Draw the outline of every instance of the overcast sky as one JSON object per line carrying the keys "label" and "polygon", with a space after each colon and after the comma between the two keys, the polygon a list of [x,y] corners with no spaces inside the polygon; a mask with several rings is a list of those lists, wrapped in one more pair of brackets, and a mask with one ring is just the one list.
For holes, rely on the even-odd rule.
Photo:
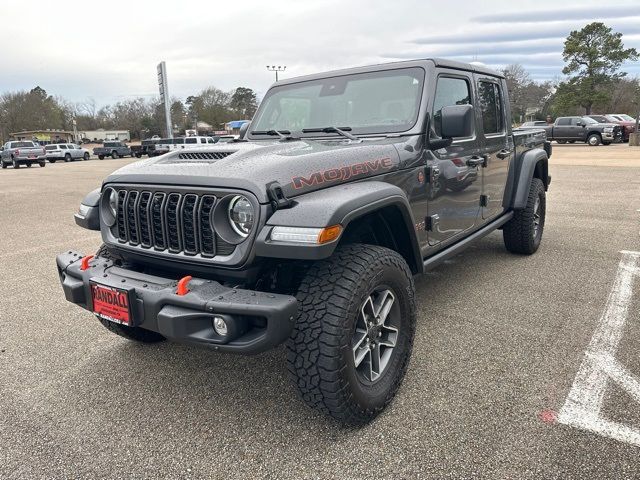
{"label": "overcast sky", "polygon": [[[31,89],[38,84],[49,93],[79,102],[93,97],[100,105],[132,97],[157,95],[156,64],[163,59],[167,62],[170,94],[182,98],[211,85],[228,91],[240,85],[253,88],[261,97],[274,79],[273,74],[266,70],[266,65],[287,65],[284,76],[289,77],[337,68],[398,60],[439,56],[465,61],[477,60],[496,68],[512,63],[522,63],[536,81],[561,76],[563,39],[573,29],[577,29],[592,21],[602,21],[624,35],[625,46],[640,48],[640,0],[620,0],[605,2],[598,0],[455,0],[451,1],[411,0],[274,0],[264,1],[244,0],[229,2],[192,0],[171,2],[142,0],[70,1],[3,0],[0,6],[2,17],[0,32],[0,92]],[[640,77],[640,62],[624,66],[631,75]]]}

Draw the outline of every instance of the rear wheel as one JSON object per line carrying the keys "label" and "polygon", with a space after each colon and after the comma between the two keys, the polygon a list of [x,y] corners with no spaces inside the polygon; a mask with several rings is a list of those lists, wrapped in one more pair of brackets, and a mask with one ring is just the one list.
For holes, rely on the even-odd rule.
{"label": "rear wheel", "polygon": [[39,166],[42,168],[46,166],[46,162],[45,161],[41,161],[40,163],[39,161]]}
{"label": "rear wheel", "polygon": [[16,159],[12,157],[12,164],[14,169],[18,169],[20,168],[20,164]]}
{"label": "rear wheel", "polygon": [[56,163],[56,159],[48,159],[49,163]]}
{"label": "rear wheel", "polygon": [[543,182],[537,178],[533,178],[531,182],[527,203],[524,209],[515,211],[512,219],[503,226],[503,237],[506,248],[511,252],[525,254],[533,254],[538,248],[540,244],[544,227],[546,211],[546,196]]}
{"label": "rear wheel", "polygon": [[98,155],[98,159],[100,160],[102,160],[106,157],[103,155]]}
{"label": "rear wheel", "polygon": [[601,136],[595,133],[590,135],[587,139],[587,143],[591,146],[599,146],[602,141]]}
{"label": "rear wheel", "polygon": [[1,165],[2,169],[6,169],[8,165],[2,160],[0,160]]}
{"label": "rear wheel", "polygon": [[370,421],[383,410],[394,397],[404,377],[412,350],[416,313],[413,277],[405,260],[396,252],[383,247],[354,244],[339,247],[331,258],[314,263],[309,269],[298,290],[299,311],[295,327],[287,344],[288,368],[302,397],[306,403],[345,424],[360,424]]}
{"label": "rear wheel", "polygon": [[114,159],[118,159],[119,157],[118,153],[115,151],[114,151],[111,153],[111,157]]}
{"label": "rear wheel", "polygon": [[68,152],[66,155],[65,153],[64,161],[68,163],[69,162],[73,159],[72,158],[70,154]]}

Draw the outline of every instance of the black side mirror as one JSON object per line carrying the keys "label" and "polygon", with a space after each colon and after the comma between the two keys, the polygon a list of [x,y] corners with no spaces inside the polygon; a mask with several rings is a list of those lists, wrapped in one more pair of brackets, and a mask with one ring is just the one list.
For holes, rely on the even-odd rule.
{"label": "black side mirror", "polygon": [[441,127],[441,136],[444,138],[450,138],[467,137],[471,136],[473,132],[474,116],[473,105],[456,105],[454,106],[447,106],[442,108]]}
{"label": "black side mirror", "polygon": [[577,124],[577,126],[582,127],[586,126],[584,125],[586,124],[580,121],[578,121]]}
{"label": "black side mirror", "polygon": [[239,134],[239,139],[244,139],[246,135],[250,125],[250,122],[246,122],[240,127]]}
{"label": "black side mirror", "polygon": [[474,110],[472,105],[457,105],[453,106],[446,106],[441,109],[441,139],[430,139],[430,148],[437,149],[448,147],[452,142],[454,138],[469,137],[473,134],[474,116]]}

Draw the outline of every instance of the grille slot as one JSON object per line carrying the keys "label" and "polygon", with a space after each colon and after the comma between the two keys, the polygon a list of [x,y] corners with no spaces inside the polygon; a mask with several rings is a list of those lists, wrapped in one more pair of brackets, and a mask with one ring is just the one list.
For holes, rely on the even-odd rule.
{"label": "grille slot", "polygon": [[168,253],[212,258],[218,255],[227,256],[235,251],[236,245],[226,242],[215,232],[212,220],[212,214],[219,198],[216,194],[204,193],[159,191],[152,187],[144,187],[140,189],[116,187],[118,201],[116,223],[113,232],[121,243]]}
{"label": "grille slot", "polygon": [[165,209],[165,215],[167,227],[168,245],[169,251],[173,253],[180,253],[181,247],[179,216],[180,194],[172,193],[168,197]]}
{"label": "grille slot", "polygon": [[228,151],[222,152],[183,152],[179,153],[178,158],[184,160],[217,160],[222,159],[236,152]]}
{"label": "grille slot", "polygon": [[140,199],[138,205],[138,213],[140,233],[140,244],[144,247],[149,248],[152,246],[152,242],[150,224],[150,220],[151,192],[142,192],[140,195]]}

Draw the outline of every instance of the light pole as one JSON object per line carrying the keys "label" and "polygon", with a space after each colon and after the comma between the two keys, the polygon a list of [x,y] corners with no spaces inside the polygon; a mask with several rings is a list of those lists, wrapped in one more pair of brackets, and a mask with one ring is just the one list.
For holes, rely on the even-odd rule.
{"label": "light pole", "polygon": [[278,72],[282,72],[286,70],[286,66],[269,66],[267,65],[266,67],[268,71],[272,71],[275,72],[275,77],[277,83],[278,80]]}

